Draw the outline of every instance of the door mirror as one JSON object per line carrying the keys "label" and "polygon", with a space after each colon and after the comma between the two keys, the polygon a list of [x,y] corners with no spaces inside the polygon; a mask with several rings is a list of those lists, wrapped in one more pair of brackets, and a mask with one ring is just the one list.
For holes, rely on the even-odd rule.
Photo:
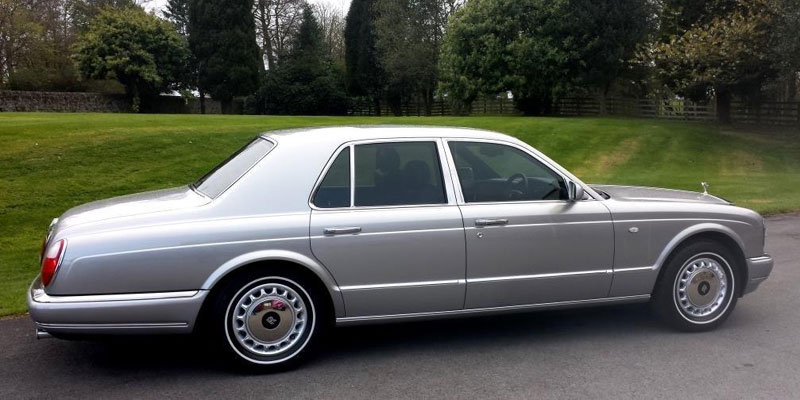
{"label": "door mirror", "polygon": [[568,196],[570,201],[576,201],[584,199],[584,190],[582,186],[572,181],[568,181],[567,184],[568,192]]}

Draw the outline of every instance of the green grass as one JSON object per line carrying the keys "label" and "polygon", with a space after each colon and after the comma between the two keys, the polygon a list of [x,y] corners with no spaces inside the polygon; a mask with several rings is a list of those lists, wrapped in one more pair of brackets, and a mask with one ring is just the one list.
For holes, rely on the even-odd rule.
{"label": "green grass", "polygon": [[541,150],[588,182],[642,185],[699,190],[702,179],[709,182],[713,193],[766,214],[800,210],[800,135],[796,132],[755,132],[721,129],[711,125],[660,121],[605,118],[447,117],[419,118],[222,116],[174,115],[18,113],[0,113],[0,297],[0,316],[25,312],[24,295],[28,284],[38,271],[37,261],[40,243],[50,220],[72,207],[89,201],[136,192],[188,184],[259,132],[292,127],[327,125],[392,123],[466,126],[501,131],[518,137]]}

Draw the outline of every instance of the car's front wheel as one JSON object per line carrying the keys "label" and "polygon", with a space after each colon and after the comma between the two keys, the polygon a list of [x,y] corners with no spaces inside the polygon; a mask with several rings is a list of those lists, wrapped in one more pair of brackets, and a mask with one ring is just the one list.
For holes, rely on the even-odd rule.
{"label": "car's front wheel", "polygon": [[673,254],[664,266],[665,269],[654,290],[652,304],[657,314],[672,327],[686,331],[704,331],[716,328],[729,316],[736,304],[739,288],[735,271],[736,261],[734,254],[726,247],[714,241],[701,240],[682,247]]}
{"label": "car's front wheel", "polygon": [[266,372],[286,369],[296,365],[310,353],[321,335],[325,324],[320,319],[320,313],[324,308],[315,298],[320,296],[299,276],[264,276],[256,272],[239,275],[225,283],[218,293],[213,305],[210,321],[216,345],[224,349],[224,355],[236,363],[249,369]]}

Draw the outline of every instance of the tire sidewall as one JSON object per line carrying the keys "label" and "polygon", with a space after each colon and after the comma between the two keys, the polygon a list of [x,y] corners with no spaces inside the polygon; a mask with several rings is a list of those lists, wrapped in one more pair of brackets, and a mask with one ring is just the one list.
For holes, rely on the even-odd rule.
{"label": "tire sidewall", "polygon": [[[740,291],[740,284],[737,273],[738,266],[734,254],[726,247],[718,243],[709,241],[697,241],[682,247],[675,251],[666,262],[664,272],[655,287],[653,305],[657,314],[666,322],[674,328],[686,331],[705,331],[714,329],[724,322],[735,307]],[[687,264],[701,257],[711,258],[718,262],[723,271],[728,282],[729,289],[726,294],[725,304],[713,313],[710,318],[694,319],[687,315],[678,303],[676,288],[680,273]]]}
{"label": "tire sidewall", "polygon": [[[326,325],[324,316],[325,308],[318,299],[320,298],[311,285],[308,285],[303,277],[291,274],[279,274],[253,272],[239,275],[226,282],[217,294],[213,304],[208,322],[214,344],[224,358],[231,362],[234,366],[249,372],[276,372],[293,368],[307,358],[315,349],[323,330]],[[309,315],[309,326],[303,334],[305,338],[294,344],[292,350],[277,357],[269,356],[261,356],[250,352],[241,346],[233,335],[231,324],[231,311],[242,295],[255,286],[271,282],[288,286],[300,295],[307,308],[313,315]]]}

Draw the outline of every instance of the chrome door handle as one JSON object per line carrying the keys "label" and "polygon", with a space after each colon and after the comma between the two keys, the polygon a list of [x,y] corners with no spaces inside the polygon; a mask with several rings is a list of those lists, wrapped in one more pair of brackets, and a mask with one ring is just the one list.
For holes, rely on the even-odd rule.
{"label": "chrome door handle", "polygon": [[502,218],[493,218],[491,219],[476,219],[475,221],[475,225],[480,227],[483,226],[495,226],[504,225],[508,224],[508,219]]}
{"label": "chrome door handle", "polygon": [[349,234],[359,233],[362,229],[359,227],[339,227],[335,228],[324,228],[322,232],[326,235]]}

